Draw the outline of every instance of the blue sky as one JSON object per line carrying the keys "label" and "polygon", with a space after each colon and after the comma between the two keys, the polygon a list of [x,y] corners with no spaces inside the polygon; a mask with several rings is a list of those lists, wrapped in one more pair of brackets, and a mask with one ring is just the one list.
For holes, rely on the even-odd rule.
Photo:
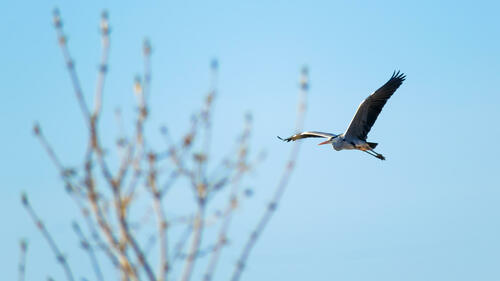
{"label": "blue sky", "polygon": [[[304,141],[295,172],[278,212],[253,253],[242,280],[500,280],[500,241],[498,157],[500,91],[498,85],[500,69],[499,4],[495,1],[417,1],[409,4],[399,1],[229,1],[151,1],[144,3],[129,1],[60,1],[11,1],[0,4],[5,14],[0,18],[2,103],[0,115],[2,157],[0,164],[2,183],[0,194],[2,229],[0,233],[2,274],[8,281],[17,277],[18,240],[22,237],[29,239],[28,280],[40,280],[49,275],[63,281],[63,276],[46,244],[21,207],[19,196],[25,190],[77,270],[88,270],[86,257],[79,254],[69,222],[79,216],[64,192],[55,169],[31,132],[33,122],[40,122],[46,134],[68,165],[77,165],[84,150],[84,125],[75,100],[51,22],[51,10],[57,5],[62,13],[69,42],[88,102],[94,89],[100,52],[98,27],[101,10],[108,9],[112,26],[109,74],[105,91],[103,124],[109,143],[116,132],[112,114],[115,107],[122,108],[126,120],[132,122],[134,102],[132,78],[142,70],[141,45],[144,38],[150,38],[153,48],[152,112],[148,129],[153,136],[160,124],[167,124],[178,137],[189,121],[189,115],[199,107],[210,85],[209,64],[213,58],[218,58],[220,67],[214,129],[217,136],[213,151],[221,152],[240,130],[245,112],[252,112],[254,119],[253,152],[264,149],[269,156],[247,183],[255,186],[255,197],[241,209],[242,221],[235,225],[233,237],[245,237],[270,196],[291,146],[277,141],[275,136],[293,134],[300,67],[309,65],[311,84],[305,128],[312,130],[343,132],[360,102],[385,82],[396,68],[407,74],[407,79],[387,104],[369,136],[369,140],[380,143],[377,150],[388,158],[384,162],[357,151],[334,152],[330,147],[318,147],[313,139]],[[227,250],[221,272],[230,272],[239,252],[236,246]]]}

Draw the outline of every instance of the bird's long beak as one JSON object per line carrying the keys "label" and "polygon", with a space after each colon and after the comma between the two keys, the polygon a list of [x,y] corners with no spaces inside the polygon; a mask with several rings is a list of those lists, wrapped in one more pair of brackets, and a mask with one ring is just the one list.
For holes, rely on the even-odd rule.
{"label": "bird's long beak", "polygon": [[328,140],[323,142],[322,142],[317,145],[322,145],[330,143],[330,140]]}

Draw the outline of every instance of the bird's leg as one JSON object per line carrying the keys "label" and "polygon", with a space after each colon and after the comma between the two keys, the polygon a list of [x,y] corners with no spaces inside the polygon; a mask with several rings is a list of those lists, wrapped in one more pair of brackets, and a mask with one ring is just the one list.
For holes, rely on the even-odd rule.
{"label": "bird's leg", "polygon": [[376,155],[367,150],[360,150],[366,153],[375,157],[376,157]]}
{"label": "bird's leg", "polygon": [[375,157],[382,160],[385,160],[385,157],[381,154],[378,153],[373,150],[369,150],[372,152],[376,154]]}
{"label": "bird's leg", "polygon": [[376,151],[370,150],[361,150],[379,159],[384,160],[385,160],[385,157],[381,154],[374,152]]}

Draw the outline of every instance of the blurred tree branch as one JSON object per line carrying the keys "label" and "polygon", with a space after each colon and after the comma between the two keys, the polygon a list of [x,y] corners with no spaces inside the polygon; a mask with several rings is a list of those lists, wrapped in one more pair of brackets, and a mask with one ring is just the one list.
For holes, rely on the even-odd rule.
{"label": "blurred tree branch", "polygon": [[[145,39],[143,46],[144,67],[143,74],[135,78],[134,87],[138,109],[132,138],[125,135],[120,111],[116,111],[116,119],[121,131],[115,143],[120,156],[115,166],[108,163],[114,160],[107,155],[102,144],[99,123],[103,108],[104,88],[108,66],[110,39],[109,13],[103,11],[100,24],[102,51],[94,97],[94,106],[91,111],[86,102],[74,62],[71,58],[60,12],[56,9],[53,14],[55,29],[76,98],[88,130],[88,142],[81,167],[70,168],[65,165],[43,133],[40,125],[36,124],[33,131],[59,172],[68,194],[82,214],[84,229],[75,221],[72,226],[82,248],[88,255],[96,280],[108,280],[107,273],[114,270],[121,280],[153,280],[163,281],[177,279],[188,281],[197,273],[206,281],[213,279],[224,247],[228,245],[228,232],[235,215],[235,211],[250,191],[241,189],[243,180],[263,159],[262,155],[253,156],[249,154],[252,129],[252,119],[250,115],[246,115],[244,127],[233,148],[218,163],[212,156],[211,151],[214,102],[217,96],[218,63],[214,60],[211,65],[212,83],[201,110],[193,115],[191,126],[180,140],[174,141],[165,126],[160,129],[167,148],[158,150],[149,145],[144,130],[150,108],[148,101],[151,79],[151,43]],[[276,210],[290,179],[299,150],[299,142],[293,144],[289,158],[271,200],[244,246],[237,262],[231,280],[239,280],[252,249]],[[182,218],[175,218],[173,210],[165,201],[169,191],[182,178],[193,193],[194,209]],[[64,270],[67,280],[74,280],[73,272],[67,259],[60,251],[55,239],[41,221],[38,214],[29,202],[27,195],[21,197],[23,205],[47,241],[58,262]],[[296,129],[300,130],[303,124],[308,86],[308,74],[306,68],[302,71]],[[19,279],[24,280],[25,270],[26,243],[22,242]],[[146,210],[146,219],[137,219],[144,206],[151,206],[151,210]],[[208,207],[223,210],[216,216],[209,216]],[[206,234],[208,229],[218,228],[215,239]],[[184,224],[184,231],[173,230],[175,224]],[[144,228],[148,231],[154,230],[148,239],[144,239]],[[139,194],[148,194],[150,199],[139,198]],[[199,266],[200,260],[204,260],[204,270]],[[110,264],[113,268],[105,268],[104,264]],[[155,271],[153,263],[159,264]],[[153,248],[157,254],[150,254]],[[225,200],[215,200],[226,196]],[[150,218],[156,220],[152,224]]]}

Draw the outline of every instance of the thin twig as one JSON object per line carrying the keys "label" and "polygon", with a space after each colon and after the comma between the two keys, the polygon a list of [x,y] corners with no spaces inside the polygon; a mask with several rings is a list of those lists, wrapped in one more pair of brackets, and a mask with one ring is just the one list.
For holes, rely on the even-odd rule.
{"label": "thin twig", "polygon": [[227,242],[227,236],[233,213],[237,205],[237,197],[240,180],[247,170],[243,167],[247,166],[246,159],[248,149],[247,141],[250,135],[251,129],[251,117],[247,115],[245,124],[245,128],[239,142],[238,165],[237,172],[231,182],[233,187],[229,196],[228,205],[226,208],[226,213],[218,234],[218,239],[214,248],[205,273],[203,277],[205,281],[209,281],[213,278],[215,270],[217,266],[222,248]]}
{"label": "thin twig", "polygon": [[120,193],[118,186],[114,186],[113,191],[115,206],[115,210],[117,214],[120,229],[123,241],[131,246],[140,264],[145,271],[147,276],[150,281],[154,281],[155,279],[154,273],[145,256],[142,250],[129,229],[126,214],[127,207],[125,205]]}
{"label": "thin twig", "polygon": [[143,92],[144,96],[143,97],[145,101],[146,103],[150,95],[151,75],[152,71],[151,70],[151,59],[152,49],[150,41],[146,38],[143,43],[144,68],[144,75]]}
{"label": "thin twig", "polygon": [[[122,239],[125,243],[130,245],[138,260],[143,269],[144,269],[149,280],[153,281],[156,279],[153,271],[142,250],[132,234],[128,225],[127,218],[127,204],[129,197],[123,198],[121,190],[121,178],[119,182],[110,178],[105,174],[104,174],[111,186],[113,194],[116,214],[117,215]],[[140,171],[141,160],[143,159],[144,143],[143,131],[144,122],[147,116],[147,109],[144,97],[144,85],[141,86],[140,79],[136,79],[135,90],[139,100],[139,114],[136,126],[136,137],[135,139],[137,147],[137,153],[133,164],[136,172],[135,175],[139,176],[138,171]],[[97,151],[99,161],[103,169],[105,168],[103,159],[99,148]],[[150,47],[148,47],[149,49],[146,57],[149,57]],[[146,85],[149,87],[149,77]]]}
{"label": "thin twig", "polygon": [[[78,102],[87,125],[90,131],[91,150],[88,151],[85,164],[87,194],[90,205],[91,204],[93,212],[101,229],[107,238],[110,245],[113,245],[116,250],[121,253],[120,260],[120,266],[131,274],[133,268],[128,261],[127,254],[120,250],[120,247],[109,224],[106,219],[97,201],[98,196],[94,186],[94,182],[91,171],[92,163],[92,149],[96,152],[103,175],[110,184],[112,181],[112,176],[103,158],[103,152],[99,145],[97,137],[97,117],[101,109],[102,92],[104,85],[104,79],[107,68],[107,64],[109,44],[109,28],[107,16],[105,12],[102,18],[101,27],[103,38],[103,52],[99,72],[96,95],[94,114],[91,116],[84,98],[80,82],[67,46],[67,39],[63,31],[63,26],[59,11],[55,8],[53,17],[58,39],[76,96]],[[43,137],[41,137],[42,143],[55,163],[60,170],[64,171],[59,161]],[[42,136],[39,132],[39,127],[35,126],[35,135]]]}
{"label": "thin twig", "polygon": [[195,264],[197,255],[201,244],[203,231],[204,227],[204,222],[203,224],[205,209],[205,200],[201,200],[198,206],[198,212],[195,218],[193,229],[193,236],[190,249],[188,255],[187,260],[184,267],[183,276],[181,280],[186,281],[190,280],[191,275],[194,269]]}
{"label": "thin twig", "polygon": [[99,67],[99,72],[97,80],[96,90],[94,103],[94,107],[93,118],[98,119],[102,108],[102,97],[104,88],[104,84],[106,75],[108,68],[108,58],[110,42],[109,36],[110,32],[108,17],[108,12],[104,11],[101,17],[101,23],[102,45],[102,50],[101,61]]}
{"label": "thin twig", "polygon": [[175,168],[171,173],[169,180],[165,183],[160,192],[162,197],[163,197],[178,177],[180,174],[189,178],[192,182],[195,176],[195,175],[185,167],[185,159],[193,147],[193,143],[197,136],[198,125],[199,123],[197,118],[193,118],[190,130],[183,138],[180,144],[176,146],[173,143],[170,139],[166,128],[162,128],[162,134],[165,138],[170,148],[162,155],[168,155],[172,161],[175,166]]}
{"label": "thin twig", "polygon": [[88,253],[92,266],[93,269],[96,276],[97,280],[103,281],[104,279],[94,250],[92,246],[81,230],[78,224],[79,223],[74,222],[73,224],[73,228],[75,232],[80,240],[80,244],[83,249]]}
{"label": "thin twig", "polygon": [[92,167],[92,160],[91,153],[89,153],[85,162],[86,182],[88,201],[91,205],[92,211],[99,227],[104,234],[107,240],[107,243],[113,247],[119,255],[119,261],[120,267],[125,274],[126,277],[130,277],[135,280],[138,280],[136,274],[128,256],[125,249],[121,246],[105,216],[103,211],[101,207],[98,202],[98,197],[95,186],[93,178]]}
{"label": "thin twig", "polygon": [[90,115],[89,110],[85,101],[79,79],[77,74],[75,68],[74,62],[71,57],[69,51],[67,47],[67,38],[64,33],[63,29],[63,25],[60,14],[59,10],[55,9],[53,13],[53,19],[55,28],[57,33],[58,41],[62,51],[64,58],[76,96],[81,110],[87,125],[89,125]]}
{"label": "thin twig", "polygon": [[[231,280],[236,281],[239,279],[253,247],[265,228],[272,216],[275,212],[286,188],[295,164],[295,162],[299,152],[300,142],[295,142],[291,150],[289,158],[271,201],[260,220],[248,239],[238,260],[234,271]],[[302,129],[305,115],[306,105],[306,99],[309,86],[308,76],[308,72],[307,68],[303,68],[300,84],[300,89],[301,87],[297,116],[296,127],[297,133]]]}
{"label": "thin twig", "polygon": [[[212,244],[208,246],[207,246],[204,248],[199,250],[197,254],[196,252],[196,257],[198,258],[202,258],[209,254],[213,253],[213,252],[217,246],[216,244]],[[189,254],[182,254],[178,257],[182,259],[187,259],[189,256]]]}
{"label": "thin twig", "polygon": [[133,179],[129,188],[129,194],[133,193],[139,176],[142,174],[141,168],[141,160],[142,162],[145,148],[144,137],[144,124],[148,116],[147,98],[149,95],[151,76],[151,64],[150,60],[151,54],[151,46],[149,40],[145,40],[143,44],[144,66],[144,80],[142,83],[140,76],[136,76],[134,83],[134,91],[137,97],[139,110],[136,123],[135,141],[134,146],[131,152],[136,155],[131,159],[134,169]]}
{"label": "thin twig", "polygon": [[[94,190],[93,185],[94,182],[92,178],[91,171],[92,164],[91,163],[91,150],[88,150],[86,159],[87,158],[85,166],[86,176],[85,184],[87,188],[87,196],[95,212],[97,220],[103,231],[109,237],[108,241],[112,246],[117,240],[113,237],[111,229],[101,212],[97,202],[98,197]],[[34,133],[53,162],[60,173],[65,183],[69,188],[66,190],[77,190],[76,186],[70,181],[70,176],[74,174],[74,171],[70,169],[65,169],[63,165],[57,156],[52,147],[43,134],[40,127],[37,123],[34,127]],[[84,215],[86,214],[83,207],[80,203],[76,193],[70,192],[72,196]],[[108,250],[107,252],[109,257],[114,261],[114,257]],[[88,222],[89,227],[92,223]],[[105,245],[102,242],[101,245]]]}
{"label": "thin twig", "polygon": [[161,197],[163,198],[163,197],[170,189],[179,177],[179,172],[175,170],[173,171],[171,171],[168,179],[162,186],[159,192]]}
{"label": "thin twig", "polygon": [[126,193],[128,198],[132,198],[137,184],[142,173],[140,166],[143,158],[144,149],[144,123],[148,115],[147,99],[149,96],[151,77],[151,56],[152,50],[150,42],[146,39],[143,43],[144,69],[144,80],[142,83],[140,77],[136,77],[134,83],[134,91],[138,99],[139,113],[137,117],[134,143],[129,145],[126,153],[123,158],[118,178],[120,181],[124,177],[130,165],[133,164],[134,170]]}
{"label": "thin twig", "polygon": [[55,255],[58,262],[62,266],[64,271],[66,275],[67,280],[73,281],[74,279],[72,272],[68,264],[66,259],[59,249],[51,235],[45,227],[43,223],[39,218],[30,204],[28,200],[27,195],[23,193],[21,197],[22,204],[28,212],[33,221],[44,237],[48,243],[51,249]]}
{"label": "thin twig", "polygon": [[172,258],[171,267],[174,268],[175,262],[182,257],[182,251],[186,244],[192,232],[193,228],[191,224],[187,224],[186,228],[179,239],[174,248],[174,254]]}
{"label": "thin twig", "polygon": [[212,74],[211,88],[205,100],[205,107],[201,113],[201,120],[203,121],[204,129],[203,151],[198,160],[199,166],[199,181],[206,182],[206,174],[207,164],[210,158],[210,153],[212,137],[212,113],[214,109],[214,102],[217,96],[218,63],[216,59],[211,62],[211,76]]}
{"label": "thin twig", "polygon": [[[211,118],[214,101],[216,94],[217,75],[218,63],[215,59],[211,62],[212,80],[211,90],[206,98],[205,107],[201,112],[200,118],[203,123],[204,133],[202,152],[193,154],[198,168],[196,173],[187,173],[190,179],[193,187],[198,208],[197,214],[195,218],[193,229],[193,237],[187,259],[184,268],[182,280],[185,281],[189,281],[194,270],[199,251],[201,244],[205,222],[205,214],[207,198],[209,192],[206,175],[207,165],[209,157],[212,134]],[[177,166],[181,173],[183,172],[182,166],[180,166],[180,162],[176,161]]]}
{"label": "thin twig", "polygon": [[[86,202],[90,201],[83,202],[86,198],[88,201],[88,194],[79,194],[75,192],[71,192],[71,197],[80,210],[83,217],[85,221],[89,231],[92,238],[100,249],[103,250],[115,267],[119,267],[119,263],[117,257],[112,251],[107,244],[103,242],[98,232],[95,227],[95,224],[90,215],[90,210],[84,206]],[[91,184],[87,178],[85,186],[92,185],[94,184],[92,182]]]}
{"label": "thin twig", "polygon": [[118,259],[114,253],[112,251],[109,246],[113,246],[112,245],[108,245],[103,241],[102,240],[100,235],[96,229],[95,224],[92,220],[89,214],[91,212],[87,209],[81,205],[83,204],[76,199],[75,200],[77,204],[80,208],[86,223],[88,230],[89,232],[90,230],[90,235],[96,244],[98,248],[104,252],[115,267],[119,267],[120,265]]}
{"label": "thin twig", "polygon": [[160,245],[159,249],[160,253],[160,258],[159,281],[164,281],[167,277],[167,273],[169,269],[168,252],[168,245],[167,230],[168,224],[165,213],[164,209],[161,203],[161,194],[158,189],[157,184],[156,159],[155,154],[151,153],[148,155],[150,168],[148,179],[150,189],[153,197],[153,201],[156,215],[157,215],[157,219],[158,237],[160,241]]}
{"label": "thin twig", "polygon": [[56,167],[59,171],[62,177],[63,175],[63,178],[66,173],[64,168],[61,162],[54,151],[52,147],[49,143],[45,137],[39,124],[37,123],[33,126],[33,131],[35,135],[39,140],[45,150]]}
{"label": "thin twig", "polygon": [[18,271],[18,275],[19,281],[23,281],[25,280],[26,264],[27,249],[28,245],[26,240],[24,238],[20,243],[20,255]]}
{"label": "thin twig", "polygon": [[[131,244],[132,247],[151,280],[153,275],[146,261],[145,263],[144,257],[128,228],[125,215],[127,207],[125,204],[120,192],[121,186],[121,178],[120,181],[115,180],[104,158],[104,152],[100,145],[97,123],[98,119],[92,116],[90,122],[90,132],[91,146],[97,157],[97,161],[101,169],[101,172],[104,178],[112,190],[115,204],[115,208],[119,220],[119,224],[122,236],[122,241],[126,244]],[[114,240],[113,243],[116,249],[121,252],[122,261],[122,268],[124,265],[125,272],[121,279],[127,279],[129,275],[134,279],[138,278],[136,273],[126,255],[126,247],[123,247],[118,241]],[[106,232],[111,232],[109,225],[103,230]],[[101,217],[101,222],[103,217],[97,211],[96,215]],[[97,201],[95,201],[94,206],[98,206]],[[94,210],[99,211],[98,209],[94,208]],[[95,190],[91,192],[95,194]]]}
{"label": "thin twig", "polygon": [[140,168],[143,155],[145,149],[144,136],[144,124],[148,116],[147,97],[149,92],[151,76],[151,66],[150,60],[151,50],[151,46],[148,40],[145,40],[143,44],[144,64],[144,80],[142,83],[140,76],[136,76],[134,84],[134,90],[138,100],[139,111],[136,123],[136,132],[135,137],[136,155],[133,161],[135,175],[139,174],[141,170]]}

